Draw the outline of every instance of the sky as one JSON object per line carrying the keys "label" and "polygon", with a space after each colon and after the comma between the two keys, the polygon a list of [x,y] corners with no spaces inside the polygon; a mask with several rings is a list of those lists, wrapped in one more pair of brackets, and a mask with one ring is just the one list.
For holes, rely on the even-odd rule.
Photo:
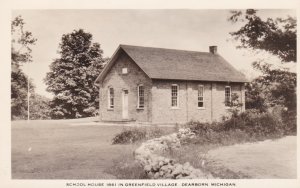
{"label": "sky", "polygon": [[[215,45],[218,46],[218,53],[223,57],[238,70],[242,72],[250,79],[258,75],[251,66],[252,62],[261,57],[268,58],[272,62],[280,62],[277,58],[265,53],[256,54],[248,50],[235,49],[238,43],[231,38],[229,33],[238,30],[240,24],[232,24],[227,20],[230,14],[228,10],[144,10],[146,9],[118,10],[109,9],[103,10],[63,10],[12,10],[12,18],[21,15],[25,22],[25,30],[30,31],[37,40],[36,45],[32,46],[32,52],[33,62],[23,66],[23,70],[33,81],[36,87],[35,92],[50,98],[53,95],[46,91],[46,86],[43,80],[49,70],[49,66],[55,58],[59,58],[58,50],[62,35],[81,28],[93,35],[93,42],[99,42],[104,52],[104,57],[110,57],[117,48],[119,44],[123,44],[154,47],[177,49],[208,52],[209,46]],[[296,16],[295,10],[259,10],[257,14],[263,18],[271,17],[273,18],[277,17]],[[291,67],[292,71],[296,71],[295,63],[287,66]]]}

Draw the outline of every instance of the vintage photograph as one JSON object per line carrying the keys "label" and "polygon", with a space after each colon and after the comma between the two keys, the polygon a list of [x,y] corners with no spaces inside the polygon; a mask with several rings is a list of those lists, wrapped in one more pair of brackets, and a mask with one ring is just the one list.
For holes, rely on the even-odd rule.
{"label": "vintage photograph", "polygon": [[77,9],[14,9],[11,13],[11,176],[12,180],[25,179],[35,180],[54,179],[88,179],[92,180],[113,179],[297,179],[297,118],[296,83],[297,77],[296,62],[297,18],[295,9],[250,9]]}

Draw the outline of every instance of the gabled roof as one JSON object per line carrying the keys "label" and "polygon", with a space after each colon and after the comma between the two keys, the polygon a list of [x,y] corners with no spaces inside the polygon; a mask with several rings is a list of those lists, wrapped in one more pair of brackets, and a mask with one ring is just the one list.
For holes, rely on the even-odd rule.
{"label": "gabled roof", "polygon": [[102,72],[99,76],[96,81],[97,82],[104,78],[117,56],[120,49],[123,49],[128,56],[152,79],[188,80],[203,81],[233,82],[248,82],[247,78],[242,73],[238,71],[232,66],[223,58],[220,55],[207,52],[202,52],[179,50],[159,48],[147,47],[124,45],[120,45],[110,61]]}

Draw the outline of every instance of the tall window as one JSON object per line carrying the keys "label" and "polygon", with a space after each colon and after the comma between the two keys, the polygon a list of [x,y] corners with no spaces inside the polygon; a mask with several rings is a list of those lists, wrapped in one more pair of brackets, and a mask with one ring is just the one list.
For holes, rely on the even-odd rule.
{"label": "tall window", "polygon": [[204,106],[204,86],[203,85],[199,85],[198,88],[198,108],[203,108]]}
{"label": "tall window", "polygon": [[143,85],[139,85],[138,88],[138,108],[139,108],[143,109],[144,107],[144,86]]}
{"label": "tall window", "polygon": [[230,106],[231,100],[231,87],[230,86],[226,86],[225,89],[225,106]]}
{"label": "tall window", "polygon": [[109,109],[113,109],[114,107],[114,90],[111,86],[108,90],[108,107]]}
{"label": "tall window", "polygon": [[171,106],[174,107],[178,107],[178,85],[172,85],[171,88]]}

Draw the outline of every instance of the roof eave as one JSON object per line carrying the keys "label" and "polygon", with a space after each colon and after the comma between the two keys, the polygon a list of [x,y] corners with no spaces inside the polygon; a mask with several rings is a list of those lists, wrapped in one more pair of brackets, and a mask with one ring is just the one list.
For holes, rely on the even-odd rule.
{"label": "roof eave", "polygon": [[186,79],[170,78],[165,78],[153,77],[150,79],[155,80],[170,80],[185,81],[195,81],[210,82],[224,82],[239,83],[246,83],[250,82],[250,81],[246,79],[244,81],[243,79],[239,80],[213,80],[197,79]]}
{"label": "roof eave", "polygon": [[120,44],[118,47],[112,56],[112,57],[106,65],[102,71],[99,75],[94,82],[95,85],[98,86],[99,86],[100,81],[102,81],[102,80],[108,72],[112,66],[112,65],[116,59],[119,53],[121,46]]}
{"label": "roof eave", "polygon": [[104,78],[109,71],[113,65],[115,61],[119,55],[122,48],[123,53],[124,51],[130,59],[144,72],[147,77],[151,79],[151,77],[136,63],[134,59],[132,59],[132,58],[124,48],[121,47],[124,45],[120,44],[112,56],[112,57],[108,63],[106,65],[102,71],[96,79],[94,83],[97,86],[101,85],[99,84]]}

